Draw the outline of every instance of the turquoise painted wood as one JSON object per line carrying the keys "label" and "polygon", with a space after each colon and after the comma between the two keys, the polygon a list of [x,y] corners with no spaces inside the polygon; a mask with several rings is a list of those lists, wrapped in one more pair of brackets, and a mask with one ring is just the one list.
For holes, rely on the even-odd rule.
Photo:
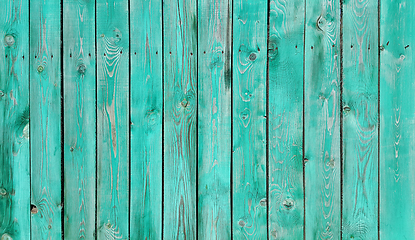
{"label": "turquoise painted wood", "polygon": [[30,239],[30,209],[29,136],[29,79],[28,75],[29,65],[29,48],[28,1],[8,1],[3,4],[0,10],[1,19],[0,26],[0,36],[2,44],[0,48],[0,161],[0,237],[3,239]]}
{"label": "turquoise painted wood", "polygon": [[197,213],[196,170],[198,165],[196,152],[197,142],[197,60],[197,5],[195,0],[164,0],[163,5],[163,35],[164,43],[163,47],[164,73],[164,111],[163,115],[164,145],[164,178],[163,187],[164,191],[163,228],[163,239],[196,239]]}
{"label": "turquoise painted wood", "polygon": [[130,123],[129,108],[129,40],[128,13],[128,1],[104,0],[96,0],[96,21],[97,75],[97,174],[97,227],[97,239],[128,239],[129,235],[129,142],[129,127]]}
{"label": "turquoise painted wood", "polygon": [[232,197],[233,207],[232,217],[233,239],[267,239],[267,195],[266,182],[267,178],[266,153],[266,122],[267,117],[266,108],[267,32],[267,1],[262,0],[252,1],[234,0],[233,5],[233,26],[232,87],[233,127],[232,132],[233,136],[232,149],[233,153],[232,160]]}
{"label": "turquoise painted wood", "polygon": [[413,207],[415,202],[413,196],[415,192],[415,183],[414,164],[412,160],[415,155],[415,132],[413,131],[415,123],[415,86],[414,79],[415,75],[413,55],[415,44],[415,26],[412,20],[415,8],[412,2],[406,1],[399,1],[381,0],[380,37],[380,130],[379,134],[380,144],[380,154],[379,158],[380,164],[380,196],[379,201],[380,229],[380,239],[415,239],[415,233],[413,221],[415,211]]}
{"label": "turquoise painted wood", "polygon": [[161,239],[162,233],[162,191],[163,187],[162,176],[163,159],[162,142],[163,93],[162,84],[163,73],[162,68],[162,2],[157,0],[130,0],[130,24],[131,52],[130,56],[131,62],[131,80],[130,84],[131,98],[131,176],[130,235],[131,239]]}
{"label": "turquoise painted wood", "polygon": [[95,186],[96,180],[96,113],[95,109],[96,93],[95,26],[95,1],[88,1],[64,0],[63,5],[63,51],[63,69],[64,129],[64,193],[65,197],[64,206],[64,239],[93,239],[95,232],[95,208],[96,190]]}
{"label": "turquoise painted wood", "polygon": [[412,58],[415,29],[412,20],[415,9],[408,0],[283,1],[207,0],[67,0],[53,1],[0,0],[0,103],[0,240],[23,239],[270,239],[415,239],[413,201],[415,190],[414,149],[415,100],[414,65]]}
{"label": "turquoise painted wood", "polygon": [[231,105],[231,97],[232,91],[231,86],[232,76],[231,72],[232,50],[231,40],[232,34],[232,0],[204,0],[198,2],[198,203],[198,239],[231,239],[231,194],[230,190],[231,178]]}
{"label": "turquoise painted wood", "polygon": [[282,2],[276,1],[270,1],[269,36],[269,110],[267,114],[269,118],[269,200],[269,235],[271,239],[303,239],[304,225],[303,158],[303,70],[304,48],[304,0]]}
{"label": "turquoise painted wood", "polygon": [[342,233],[344,239],[378,239],[378,233],[378,148],[378,50],[378,24],[376,20],[378,16],[378,2],[373,0],[352,0],[343,3],[343,57],[342,114],[342,135],[343,179],[342,194],[343,198]]}
{"label": "turquoise painted wood", "polygon": [[306,4],[305,36],[304,101],[304,135],[305,169],[304,173],[305,185],[305,213],[306,239],[338,239],[341,231],[341,187],[340,180],[341,176],[340,141],[340,5],[340,1],[330,1],[313,1]]}
{"label": "turquoise painted wood", "polygon": [[61,190],[62,186],[61,179],[61,138],[62,134],[61,123],[61,82],[62,78],[61,57],[61,40],[60,36],[61,28],[61,6],[51,1],[30,1],[30,56],[30,73],[30,135],[31,173],[31,202],[33,206],[31,212],[31,239],[59,239],[62,235],[62,228],[61,217],[63,204],[61,197]]}

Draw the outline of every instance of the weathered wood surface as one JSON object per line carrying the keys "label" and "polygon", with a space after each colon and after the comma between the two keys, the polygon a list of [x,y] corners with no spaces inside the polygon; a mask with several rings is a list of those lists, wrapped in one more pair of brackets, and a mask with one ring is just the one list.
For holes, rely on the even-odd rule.
{"label": "weathered wood surface", "polygon": [[415,215],[414,205],[415,183],[415,165],[413,161],[415,154],[415,134],[414,130],[415,124],[415,90],[414,79],[415,75],[413,55],[415,44],[415,26],[413,22],[415,8],[412,1],[401,1],[381,0],[380,39],[380,138],[380,154],[379,158],[380,164],[380,197],[379,201],[380,229],[380,239],[415,239],[415,226],[413,222]]}
{"label": "weathered wood surface", "polygon": [[342,110],[343,118],[342,125],[343,171],[343,190],[342,233],[344,239],[378,239],[378,233],[378,115],[378,24],[377,20],[378,14],[378,2],[374,0],[351,0],[343,3],[343,63]]}
{"label": "weathered wood surface", "polygon": [[198,239],[231,239],[231,206],[230,201],[231,167],[231,86],[232,74],[231,70],[232,50],[231,40],[232,34],[232,0],[203,0],[198,2],[198,130]]}
{"label": "weathered wood surface", "polygon": [[197,220],[196,216],[197,210],[196,174],[197,164],[197,157],[196,153],[197,143],[197,62],[197,4],[195,0],[164,0],[163,5],[163,28],[164,44],[163,48],[164,56],[164,140],[164,213],[163,230],[165,239],[196,239],[197,234],[196,230]]}
{"label": "weathered wood surface", "polygon": [[232,226],[234,239],[267,239],[267,225],[266,152],[266,77],[267,55],[267,1],[262,0],[254,1],[235,0],[233,4],[233,73],[232,88],[233,96],[233,131],[232,182],[233,190],[232,195],[233,207]]}
{"label": "weathered wood surface", "polygon": [[304,37],[304,0],[294,1],[270,1],[269,34],[268,54],[269,58],[269,111],[268,115],[269,119],[269,213],[269,239],[303,239],[304,225],[303,160],[303,67],[304,47],[303,43]]}
{"label": "weathered wood surface", "polygon": [[0,35],[2,39],[0,49],[0,169],[0,237],[3,239],[30,239],[30,193],[29,152],[29,76],[28,72],[29,68],[29,48],[28,1],[21,1],[9,1],[4,3],[0,9],[1,20],[0,25]]}
{"label": "weathered wood surface", "polygon": [[131,83],[130,87],[131,95],[131,176],[130,235],[131,239],[161,239],[162,229],[162,151],[162,125],[163,107],[162,70],[162,2],[157,0],[130,0],[131,55]]}
{"label": "weathered wood surface", "polygon": [[129,235],[129,130],[130,119],[129,112],[129,36],[128,13],[128,0],[96,0],[97,74],[97,187],[97,239],[127,239]]}
{"label": "weathered wood surface", "polygon": [[95,1],[63,0],[63,66],[63,70],[64,126],[64,193],[65,197],[64,206],[64,233],[65,239],[93,239],[95,232],[95,186],[96,180],[95,176],[96,170],[96,89],[95,30]]}
{"label": "weathered wood surface", "polygon": [[31,162],[31,202],[32,206],[31,233],[31,239],[60,239],[62,234],[61,217],[63,204],[61,200],[61,124],[61,77],[62,73],[61,62],[61,40],[60,36],[61,30],[61,6],[51,1],[30,1],[30,140]]}
{"label": "weathered wood surface", "polygon": [[341,174],[340,151],[340,33],[340,1],[333,1],[326,0],[306,2],[305,38],[304,101],[304,142],[305,174],[305,222],[306,230],[305,239],[338,239],[341,231],[341,203],[340,178]]}

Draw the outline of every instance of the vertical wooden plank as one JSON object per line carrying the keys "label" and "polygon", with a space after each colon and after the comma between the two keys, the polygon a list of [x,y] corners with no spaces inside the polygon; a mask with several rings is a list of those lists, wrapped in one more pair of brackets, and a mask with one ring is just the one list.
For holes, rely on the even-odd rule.
{"label": "vertical wooden plank", "polygon": [[270,239],[303,239],[304,203],[303,180],[303,154],[302,150],[303,142],[303,78],[304,38],[304,0],[294,1],[270,1],[269,38],[269,140],[269,231]]}
{"label": "vertical wooden plank", "polygon": [[127,239],[129,228],[129,131],[129,48],[128,0],[97,0],[96,5],[97,57],[97,161],[97,223],[98,239]]}
{"label": "vertical wooden plank", "polygon": [[5,239],[30,239],[30,190],[29,155],[29,106],[29,82],[28,71],[29,37],[28,0],[21,0],[19,1],[2,1],[0,29],[1,46],[0,47],[0,111],[1,115],[0,120],[0,238]]}
{"label": "vertical wooden plank", "polygon": [[61,41],[60,37],[61,29],[61,6],[52,1],[30,1],[30,8],[30,111],[31,121],[30,133],[31,155],[31,201],[34,206],[32,210],[31,229],[32,239],[60,239],[62,234],[61,223],[61,212],[62,208],[61,197],[61,69]]}
{"label": "vertical wooden plank", "polygon": [[198,235],[199,239],[231,239],[231,218],[230,189],[231,133],[231,62],[232,12],[232,0],[203,0],[198,2],[198,77],[198,149],[198,175]]}
{"label": "vertical wooden plank", "polygon": [[305,126],[304,141],[306,163],[305,167],[305,193],[306,239],[340,239],[341,223],[341,204],[340,181],[341,172],[340,155],[340,37],[340,1],[325,1],[311,1],[306,3],[305,52],[305,85],[304,122]]}
{"label": "vertical wooden plank", "polygon": [[130,12],[131,46],[131,116],[131,180],[130,235],[131,239],[161,239],[162,229],[162,128],[163,100],[162,77],[162,27],[161,23],[162,17],[162,1],[156,0],[130,0]]}
{"label": "vertical wooden plank", "polygon": [[197,61],[196,57],[197,51],[197,29],[196,0],[163,0],[164,47],[164,149],[164,221],[163,226],[165,239],[196,239],[196,207],[197,203],[196,176],[197,158],[196,154],[197,96]]}
{"label": "vertical wooden plank", "polygon": [[343,3],[343,91],[342,95],[343,115],[342,131],[343,161],[343,213],[342,217],[343,239],[377,239],[378,233],[378,105],[378,1],[372,0],[351,0]]}
{"label": "vertical wooden plank", "polygon": [[413,222],[415,215],[414,205],[415,181],[413,160],[415,153],[414,145],[415,141],[415,134],[413,130],[415,126],[415,85],[414,80],[415,76],[413,56],[415,45],[415,26],[412,19],[415,8],[412,1],[401,1],[381,0],[380,39],[380,133],[380,208],[380,239],[415,239],[415,230]]}
{"label": "vertical wooden plank", "polygon": [[64,219],[64,239],[93,239],[95,232],[95,195],[96,125],[96,110],[95,106],[96,98],[95,86],[96,82],[95,55],[95,1],[69,0],[63,0],[63,41],[64,53],[63,57],[64,65],[64,161],[64,192],[65,196]]}
{"label": "vertical wooden plank", "polygon": [[266,176],[266,86],[267,48],[267,0],[251,1],[235,0],[233,6],[233,104],[233,186],[233,223],[233,237],[237,239],[267,239],[267,212],[266,207],[267,203]]}

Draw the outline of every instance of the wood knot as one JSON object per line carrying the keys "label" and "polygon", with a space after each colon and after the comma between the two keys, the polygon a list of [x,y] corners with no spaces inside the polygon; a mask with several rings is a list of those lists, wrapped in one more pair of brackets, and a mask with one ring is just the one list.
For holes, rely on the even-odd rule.
{"label": "wood knot", "polygon": [[1,89],[0,92],[0,98],[2,98],[5,94]]}
{"label": "wood knot", "polygon": [[304,164],[308,163],[309,159],[308,158],[304,158],[303,160]]}
{"label": "wood knot", "polygon": [[343,108],[343,110],[346,112],[348,112],[352,109],[347,105],[346,104]]}
{"label": "wood knot", "polygon": [[0,240],[12,240],[13,239],[9,234],[5,233],[1,236],[1,239]]}
{"label": "wood knot", "polygon": [[7,194],[7,192],[5,188],[0,188],[0,196],[5,197]]}
{"label": "wood knot", "polygon": [[188,103],[187,99],[183,99],[181,102],[181,104],[185,109],[187,107],[189,103]]}
{"label": "wood knot", "polygon": [[268,199],[264,198],[260,200],[260,205],[264,207],[266,206],[267,200]]}
{"label": "wood knot", "polygon": [[44,68],[43,66],[38,66],[37,70],[39,73],[43,72]]}
{"label": "wood knot", "polygon": [[257,57],[255,53],[251,53],[249,56],[249,60],[254,61],[255,61]]}
{"label": "wood knot", "polygon": [[382,45],[379,47],[380,51],[384,51],[385,49],[383,45]]}
{"label": "wood knot", "polygon": [[78,71],[80,74],[84,74],[86,70],[86,68],[85,64],[80,64],[78,67]]}
{"label": "wood knot", "polygon": [[70,150],[72,153],[74,151],[74,147],[71,147]]}
{"label": "wood knot", "polygon": [[8,34],[7,34],[4,39],[6,46],[10,46],[9,47],[14,45],[15,41],[14,37],[12,35]]}
{"label": "wood knot", "polygon": [[288,210],[292,209],[294,205],[294,201],[292,199],[288,198],[284,200],[282,204],[287,210]]}
{"label": "wood knot", "polygon": [[239,220],[238,223],[239,226],[244,227],[246,225],[245,221],[241,220]]}
{"label": "wood knot", "polygon": [[32,214],[37,214],[38,212],[38,208],[33,204],[31,204],[30,210]]}

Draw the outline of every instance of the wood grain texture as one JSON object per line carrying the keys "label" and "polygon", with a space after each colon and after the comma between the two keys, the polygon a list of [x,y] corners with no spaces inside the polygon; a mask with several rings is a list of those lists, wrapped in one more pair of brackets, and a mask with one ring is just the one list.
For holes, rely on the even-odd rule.
{"label": "wood grain texture", "polygon": [[128,0],[96,0],[97,57],[97,181],[97,233],[98,239],[127,239],[129,234],[129,126],[130,122],[129,109],[129,49]]}
{"label": "wood grain texture", "polygon": [[415,88],[414,79],[415,75],[413,55],[415,44],[415,26],[413,22],[413,16],[415,9],[412,1],[401,1],[381,0],[380,39],[381,48],[380,55],[380,160],[380,197],[379,202],[380,210],[380,239],[415,239],[415,230],[413,220],[415,216],[415,201],[413,197],[415,193],[415,177],[414,173],[415,165],[412,160],[415,155],[414,145],[415,141],[415,134],[413,130],[415,126]]}
{"label": "wood grain texture", "polygon": [[305,177],[306,239],[339,239],[341,228],[341,204],[340,181],[341,172],[340,155],[340,10],[339,1],[326,1],[312,1],[306,4],[305,53],[305,88],[304,145],[306,162],[305,167]]}
{"label": "wood grain texture", "polygon": [[343,151],[343,213],[342,217],[343,239],[378,239],[378,234],[377,226],[378,222],[378,46],[378,24],[376,20],[378,16],[378,2],[374,0],[351,0],[343,3],[343,92],[342,96],[343,113],[342,141]]}
{"label": "wood grain texture", "polygon": [[270,1],[270,12],[269,43],[268,47],[269,55],[269,161],[269,235],[271,239],[303,239],[304,200],[303,183],[303,155],[302,151],[303,143],[303,76],[304,4],[302,0],[294,1]]}
{"label": "wood grain texture", "polygon": [[164,150],[164,217],[163,227],[165,239],[196,239],[196,209],[197,203],[196,180],[197,156],[196,157],[197,103],[197,17],[196,0],[166,0],[163,2],[164,46]]}
{"label": "wood grain texture", "polygon": [[130,235],[131,239],[161,239],[162,229],[162,122],[163,107],[162,70],[162,27],[161,23],[162,15],[162,2],[157,0],[130,0],[130,18],[131,42],[131,136],[131,180]]}
{"label": "wood grain texture", "polygon": [[267,55],[267,0],[251,1],[236,0],[233,4],[233,102],[233,156],[232,161],[233,169],[233,220],[232,224],[233,230],[233,238],[238,239],[267,239],[267,227],[266,152],[266,77]]}
{"label": "wood grain texture", "polygon": [[63,57],[64,65],[63,73],[64,79],[64,191],[65,198],[64,217],[64,239],[93,239],[95,232],[95,200],[96,146],[96,92],[95,87],[96,83],[95,38],[95,1],[73,0],[63,0],[63,41],[64,53]]}
{"label": "wood grain texture", "polygon": [[198,239],[231,239],[231,230],[230,179],[231,149],[231,64],[232,10],[232,0],[203,0],[198,2],[198,88],[198,176]]}
{"label": "wood grain texture", "polygon": [[2,16],[0,22],[0,35],[1,39],[0,54],[0,147],[0,239],[30,239],[30,203],[29,142],[29,79],[28,75],[29,65],[28,57],[29,51],[28,1],[22,0],[20,1],[1,1],[0,16]]}
{"label": "wood grain texture", "polygon": [[31,204],[33,204],[31,223],[31,239],[60,239],[62,234],[61,223],[61,212],[62,208],[61,195],[61,84],[61,41],[60,37],[61,29],[61,6],[51,1],[30,1],[30,8],[30,129],[31,159]]}

